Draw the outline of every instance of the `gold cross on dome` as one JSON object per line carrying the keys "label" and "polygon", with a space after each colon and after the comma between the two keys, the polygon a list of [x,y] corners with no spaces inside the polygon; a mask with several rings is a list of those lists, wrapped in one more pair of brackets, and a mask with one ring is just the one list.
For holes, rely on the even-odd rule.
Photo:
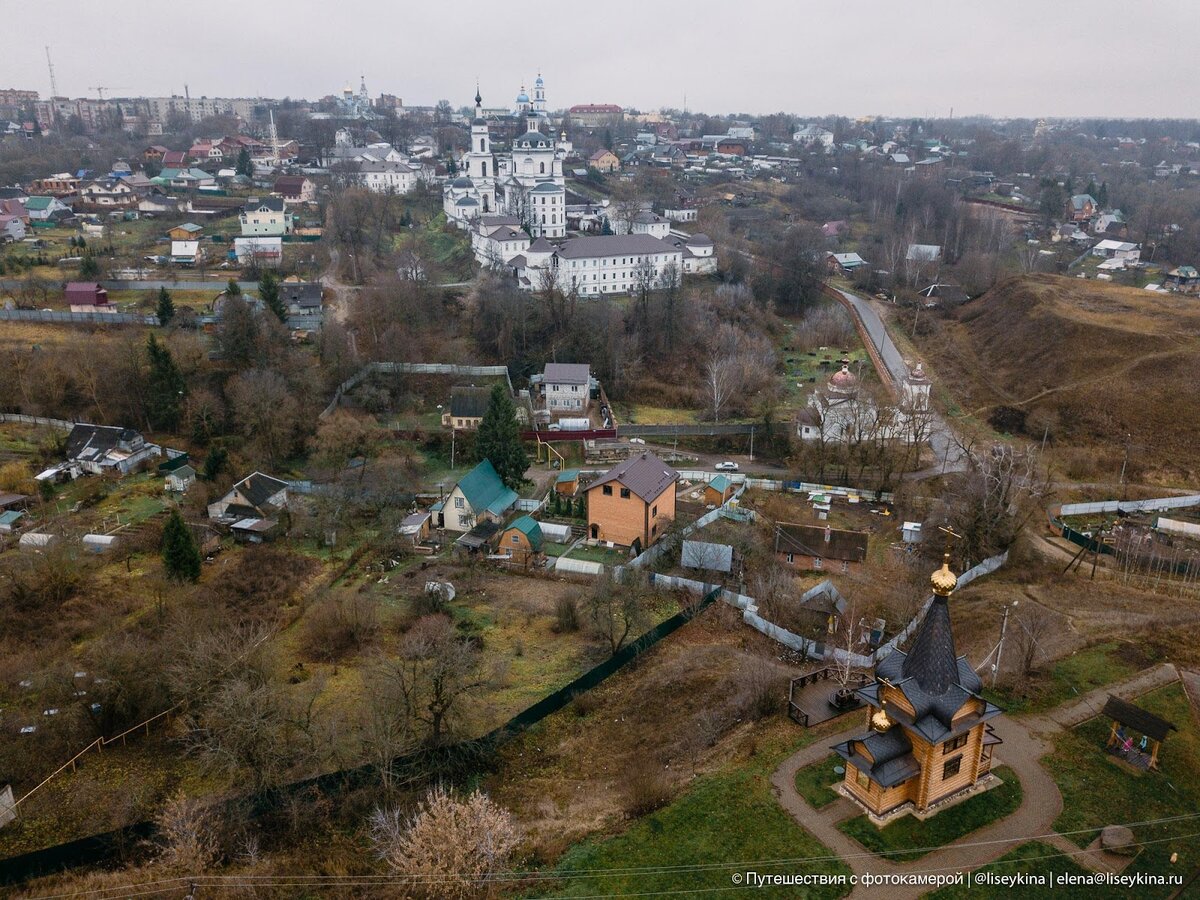
{"label": "gold cross on dome", "polygon": [[945,534],[945,555],[949,557],[952,541],[957,540],[961,540],[962,536],[954,531],[950,526],[939,526],[938,530]]}

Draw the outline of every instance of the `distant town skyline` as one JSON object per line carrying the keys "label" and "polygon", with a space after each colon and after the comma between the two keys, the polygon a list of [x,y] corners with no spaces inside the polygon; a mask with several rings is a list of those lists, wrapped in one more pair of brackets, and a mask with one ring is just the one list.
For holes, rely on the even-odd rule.
{"label": "distant town skyline", "polygon": [[[443,6],[380,6],[361,0],[346,0],[336,5],[296,0],[284,10],[222,2],[188,13],[186,28],[178,28],[158,2],[127,0],[117,21],[106,4],[9,5],[3,13],[11,40],[0,63],[0,86],[51,92],[44,47],[49,44],[60,94],[71,96],[141,96],[190,95],[319,98],[366,79],[370,94],[395,93],[408,105],[432,105],[444,98],[456,107],[469,104],[478,77],[486,106],[505,106],[542,71],[552,109],[583,103],[614,103],[647,111],[670,107],[722,113],[922,117],[968,116],[1023,117],[1191,118],[1200,113],[1200,84],[1190,78],[1163,79],[1163,71],[1189,71],[1198,11],[1185,0],[1157,0],[1153,15],[1128,16],[1128,7],[1113,0],[1044,4],[1035,0],[1010,0],[1003,13],[945,0],[922,0],[913,6],[867,0],[850,8],[752,0],[737,4],[698,0],[684,7],[618,1],[598,12],[556,7],[528,18],[476,0],[457,4],[451,17]],[[72,28],[45,28],[49,12],[70,18]],[[107,48],[104,38],[116,26],[121,32],[119,47]]]}

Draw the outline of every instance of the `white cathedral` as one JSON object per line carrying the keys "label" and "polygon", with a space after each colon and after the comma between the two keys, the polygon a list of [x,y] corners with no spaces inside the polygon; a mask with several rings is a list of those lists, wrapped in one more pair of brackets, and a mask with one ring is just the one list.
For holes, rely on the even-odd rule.
{"label": "white cathedral", "polygon": [[462,157],[462,172],[446,185],[443,202],[447,218],[463,228],[469,228],[481,216],[504,215],[518,219],[532,237],[559,238],[566,236],[566,198],[563,161],[568,151],[565,134],[554,140],[546,107],[544,82],[540,74],[535,81],[532,100],[523,87],[516,99],[514,113],[524,118],[526,131],[513,140],[510,152],[497,160],[492,150],[488,124],[483,114],[481,97],[477,88],[469,151]]}

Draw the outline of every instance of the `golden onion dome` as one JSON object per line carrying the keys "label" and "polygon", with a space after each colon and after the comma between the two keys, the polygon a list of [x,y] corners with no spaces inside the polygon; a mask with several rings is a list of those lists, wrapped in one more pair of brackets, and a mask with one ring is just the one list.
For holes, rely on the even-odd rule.
{"label": "golden onion dome", "polygon": [[932,574],[930,579],[935,595],[947,597],[955,588],[957,584],[957,576],[950,570],[950,556],[948,551],[944,556],[941,568]]}
{"label": "golden onion dome", "polygon": [[876,731],[883,732],[887,731],[893,724],[887,714],[885,709],[882,707],[871,716],[871,725]]}

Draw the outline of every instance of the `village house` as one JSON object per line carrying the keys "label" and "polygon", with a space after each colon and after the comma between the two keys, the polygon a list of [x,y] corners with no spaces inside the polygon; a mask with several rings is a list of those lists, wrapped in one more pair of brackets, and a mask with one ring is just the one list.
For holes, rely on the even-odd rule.
{"label": "village house", "polygon": [[301,175],[284,175],[276,178],[273,187],[273,192],[281,197],[286,201],[294,203],[308,203],[316,201],[316,185],[313,180]]}
{"label": "village house", "polygon": [[814,148],[828,150],[832,148],[834,140],[834,133],[830,130],[816,124],[809,124],[793,133],[792,138],[793,143],[803,147]]}
{"label": "village house", "polygon": [[[517,216],[485,215],[477,218],[471,232],[471,241],[476,260],[483,266],[495,267],[501,264],[510,265],[520,265],[514,260],[531,249],[531,240],[528,234],[520,228],[520,220]],[[543,238],[539,238],[534,253],[553,252],[553,247]]]}
{"label": "village house", "polygon": [[798,598],[797,609],[798,616],[801,621],[808,621],[813,627],[801,630],[807,632],[806,636],[817,638],[823,635],[834,634],[838,631],[848,603],[831,581],[825,580],[804,593]]}
{"label": "village house", "polygon": [[235,237],[234,242],[234,250],[236,259],[240,265],[251,265],[261,268],[277,268],[281,264],[283,256],[282,237]]}
{"label": "village house", "polygon": [[194,223],[185,223],[180,225],[174,226],[167,231],[167,237],[173,241],[198,241],[203,231],[203,227]]}
{"label": "village house", "polygon": [[866,560],[869,535],[865,532],[835,529],[827,525],[811,525],[788,523],[778,523],[775,529],[774,552],[778,561],[801,570],[836,571],[847,573],[858,569]]}
{"label": "village house", "polygon": [[1095,199],[1090,194],[1076,194],[1069,198],[1066,209],[1066,220],[1078,223],[1090,221],[1099,211],[1099,207]]}
{"label": "village house", "polygon": [[675,487],[679,474],[647,450],[619,464],[589,484],[586,489],[588,520],[588,537],[592,540],[632,548],[639,553],[657,541],[675,518],[676,506]]}
{"label": "village house", "polygon": [[279,286],[281,299],[290,315],[320,315],[322,311],[323,295],[323,286],[318,282],[283,281]]}
{"label": "village house", "polygon": [[144,160],[148,162],[161,162],[169,151],[165,146],[159,145],[152,145],[144,149],[142,155]]}
{"label": "village house", "polygon": [[1122,261],[1127,264],[1139,262],[1140,256],[1140,245],[1111,239],[1106,239],[1097,243],[1091,250],[1091,255],[1105,259]]}
{"label": "village house", "polygon": [[516,502],[517,494],[505,486],[490,461],[485,459],[459,481],[445,499],[431,506],[439,527],[452,531],[466,532],[485,522],[497,523]]}
{"label": "village house", "polygon": [[848,276],[858,269],[868,265],[867,261],[862,258],[858,253],[851,252],[847,253],[838,253],[828,252],[825,258],[827,271],[832,274]]}
{"label": "village house", "polygon": [[132,185],[123,179],[117,178],[104,178],[91,181],[82,186],[79,193],[79,199],[82,203],[97,206],[120,208],[136,207],[139,198]]}
{"label": "village house", "polygon": [[585,412],[590,405],[591,393],[591,376],[589,364],[558,363],[547,363],[542,374],[541,383],[542,394],[546,409],[550,414],[578,413]]}
{"label": "village house", "polygon": [[[110,426],[76,423],[66,438],[66,464],[58,469],[97,475],[116,473],[123,475],[128,474],[145,461],[162,455],[161,447],[146,442],[142,434],[132,429]],[[58,472],[48,476],[47,471],[38,476],[39,480],[56,477]]]}
{"label": "village house", "polygon": [[206,508],[210,520],[227,524],[249,519],[270,519],[286,509],[288,504],[288,483],[256,471],[235,484],[227,493]]}
{"label": "village house", "polygon": [[90,307],[106,306],[109,302],[107,290],[96,282],[70,282],[65,286],[64,298],[69,306]]}
{"label": "village house", "polygon": [[60,173],[32,181],[29,186],[30,194],[47,194],[57,197],[68,197],[76,194],[81,183],[81,179],[69,173]]}
{"label": "village house", "polygon": [[544,538],[539,523],[526,514],[515,519],[502,529],[498,536],[496,547],[498,553],[511,558],[524,567],[529,567],[543,554]]}
{"label": "village house", "polygon": [[832,747],[846,763],[842,792],[876,818],[909,812],[921,814],[990,778],[994,747],[1001,742],[989,723],[1003,712],[981,696],[982,680],[966,659],[956,654],[948,601],[957,583],[947,553],[942,566],[931,578],[934,595],[908,651],[895,650],[876,664],[874,681],[854,693],[868,705],[864,734]]}
{"label": "village house", "polygon": [[657,238],[666,238],[671,232],[671,221],[647,209],[637,213],[630,219],[628,229],[630,234],[647,234]]}
{"label": "village house", "polygon": [[216,177],[201,169],[192,167],[164,167],[157,176],[151,180],[154,184],[181,191],[216,188]]}
{"label": "village house", "polygon": [[588,158],[588,166],[604,173],[611,173],[617,171],[622,167],[619,158],[611,150],[605,149],[599,149]]}
{"label": "village house", "polygon": [[20,217],[13,215],[0,213],[0,243],[18,242],[24,239],[27,233],[24,220]]}
{"label": "village house", "polygon": [[1200,272],[1194,266],[1186,265],[1171,270],[1164,279],[1164,286],[1171,290],[1188,294],[1195,294],[1200,293]]}
{"label": "village house", "polygon": [[30,224],[34,226],[45,226],[69,217],[73,215],[72,209],[56,197],[40,195],[28,197],[23,204],[29,219]]}
{"label": "village house", "polygon": [[449,405],[442,415],[442,425],[458,430],[476,430],[488,409],[491,392],[491,388],[472,386],[453,386]]}
{"label": "village house", "polygon": [[205,252],[198,240],[173,240],[171,244],[170,259],[172,265],[191,267],[203,262],[205,257]]}
{"label": "village house", "polygon": [[287,213],[285,199],[274,197],[249,198],[239,216],[242,237],[281,237],[292,232],[292,217]]}

